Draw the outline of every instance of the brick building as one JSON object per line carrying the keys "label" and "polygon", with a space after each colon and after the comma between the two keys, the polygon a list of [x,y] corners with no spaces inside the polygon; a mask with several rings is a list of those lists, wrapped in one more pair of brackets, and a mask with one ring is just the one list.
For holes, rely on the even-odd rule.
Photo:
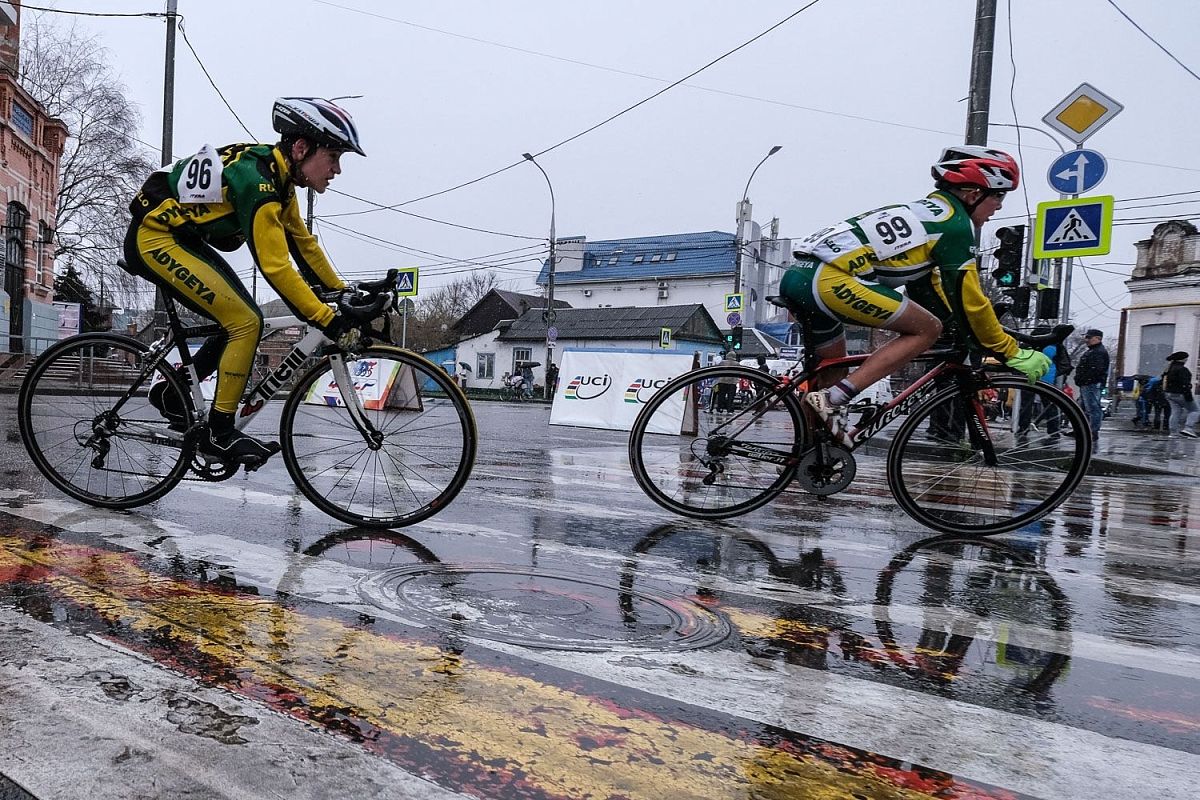
{"label": "brick building", "polygon": [[58,336],[58,313],[51,304],[54,279],[54,234],[59,164],[69,131],[61,120],[49,117],[39,103],[18,84],[20,28],[18,2],[0,2],[0,213],[3,221],[4,255],[0,288],[0,352],[38,352]]}

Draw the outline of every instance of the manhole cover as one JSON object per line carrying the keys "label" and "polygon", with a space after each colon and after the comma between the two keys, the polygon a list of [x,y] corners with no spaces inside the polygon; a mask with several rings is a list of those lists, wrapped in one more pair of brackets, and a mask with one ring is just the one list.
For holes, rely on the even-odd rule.
{"label": "manhole cover", "polygon": [[533,648],[596,651],[633,647],[660,650],[694,649],[714,645],[730,635],[729,623],[723,616],[687,598],[651,590],[605,583],[581,577],[505,566],[458,567],[442,564],[419,564],[379,572],[359,583],[359,593],[366,601],[429,627],[488,640],[517,644]]}

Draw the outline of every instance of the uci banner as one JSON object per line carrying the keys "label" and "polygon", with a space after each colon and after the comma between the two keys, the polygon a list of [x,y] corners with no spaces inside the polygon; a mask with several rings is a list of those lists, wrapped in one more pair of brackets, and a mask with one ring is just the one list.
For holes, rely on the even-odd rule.
{"label": "uci banner", "polygon": [[[672,378],[690,371],[694,357],[689,353],[622,352],[566,350],[563,354],[558,387],[551,412],[550,424],[622,430],[630,430],[637,414],[654,393]],[[655,428],[651,432],[679,434],[684,415],[684,402],[681,396],[669,401],[667,408],[678,407],[672,430]],[[655,419],[666,419],[665,415],[656,415]]]}

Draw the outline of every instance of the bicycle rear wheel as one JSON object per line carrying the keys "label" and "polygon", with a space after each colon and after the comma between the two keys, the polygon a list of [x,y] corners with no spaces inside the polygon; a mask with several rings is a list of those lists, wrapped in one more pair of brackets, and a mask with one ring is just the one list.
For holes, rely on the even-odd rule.
{"label": "bicycle rear wheel", "polygon": [[[664,508],[686,516],[703,519],[720,519],[748,513],[775,498],[793,478],[798,459],[809,436],[806,421],[793,391],[775,392],[779,380],[759,370],[736,367],[714,367],[688,373],[667,383],[647,401],[634,422],[629,441],[629,459],[635,479],[649,497]],[[739,402],[735,392],[717,391],[717,385],[736,386],[739,380],[749,381],[750,390]]]}
{"label": "bicycle rear wheel", "polygon": [[[985,536],[1014,530],[1042,518],[1070,495],[1085,474],[1091,454],[1091,435],[1080,408],[1061,391],[1042,383],[1032,385],[1016,375],[991,377],[988,388],[1007,392],[1013,411],[1008,417],[989,423],[976,394],[963,395],[957,385],[938,394],[912,412],[897,431],[888,453],[888,482],[896,501],[913,519],[937,531]],[[987,464],[978,432],[985,430],[995,452],[994,464]]]}
{"label": "bicycle rear wheel", "polygon": [[412,353],[388,346],[375,346],[346,361],[350,375],[363,384],[364,414],[382,438],[376,446],[367,443],[342,403],[327,358],[301,377],[289,397],[281,418],[282,455],[288,470],[298,487],[318,508],[341,521],[369,527],[395,527],[413,524],[441,510],[459,493],[469,476],[476,452],[477,438],[475,421],[465,395],[444,371]]}
{"label": "bicycle rear wheel", "polygon": [[156,380],[165,380],[172,407],[184,408],[184,386],[163,360],[145,380],[137,380],[145,365],[147,347],[132,338],[108,333],[82,334],[58,343],[37,358],[22,383],[18,403],[20,435],[35,466],[54,486],[73,498],[100,508],[128,509],[159,499],[181,481],[189,466],[191,449],[183,446],[183,434],[169,429],[167,422],[148,401],[148,390]]}

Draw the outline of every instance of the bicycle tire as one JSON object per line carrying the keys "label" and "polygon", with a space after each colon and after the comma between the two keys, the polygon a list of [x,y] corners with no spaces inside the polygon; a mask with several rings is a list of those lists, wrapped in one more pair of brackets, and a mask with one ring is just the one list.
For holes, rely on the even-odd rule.
{"label": "bicycle tire", "polygon": [[[1044,383],[1031,384],[1017,376],[992,376],[986,388],[1005,390],[1032,409],[1028,429],[1023,435],[1003,425],[988,425],[985,414],[975,418],[987,431],[996,452],[997,465],[988,467],[976,441],[958,440],[937,427],[937,421],[947,419],[965,407],[959,386],[947,388],[913,410],[900,426],[888,451],[888,481],[894,498],[908,515],[929,528],[946,533],[973,535],[993,535],[1021,528],[1047,515],[1069,496],[1085,474],[1091,454],[1091,432],[1080,408],[1062,392]],[[919,428],[930,423],[932,432],[927,430],[918,441]]]}
{"label": "bicycle tire", "polygon": [[[179,433],[170,432],[166,419],[148,402],[147,393],[154,380],[146,379],[141,386],[133,385],[149,347],[124,335],[96,332],[72,337],[52,346],[36,359],[21,385],[18,402],[19,428],[23,443],[35,466],[53,485],[66,494],[92,506],[125,510],[155,501],[175,487],[184,478],[191,461],[191,446],[181,441]],[[185,407],[183,384],[164,359],[155,369],[158,377],[168,382],[167,392],[176,394],[176,402]],[[132,394],[117,411],[112,406],[128,392]]]}
{"label": "bicycle tire", "polygon": [[352,376],[379,368],[380,362],[396,362],[400,365],[380,407],[363,410],[384,439],[378,449],[369,448],[344,407],[309,401],[310,395],[320,398],[331,382],[329,359],[325,357],[298,380],[281,415],[280,430],[283,460],[296,485],[311,502],[328,515],[350,524],[376,528],[401,527],[416,523],[444,509],[466,484],[474,462],[478,440],[475,420],[465,394],[443,370],[413,353],[384,344],[367,348],[347,362]]}
{"label": "bicycle tire", "polygon": [[[753,368],[716,366],[691,372],[669,381],[648,400],[635,419],[627,448],[635,481],[654,502],[675,513],[698,519],[721,519],[741,515],[761,507],[780,494],[795,476],[797,462],[809,437],[807,421],[793,392],[776,393],[779,379]],[[698,408],[706,383],[721,379],[748,380],[754,393],[746,405],[727,414],[712,408]],[[761,447],[782,457],[779,462],[729,452],[731,443]],[[681,430],[685,404],[695,407],[695,434],[667,432]]]}

